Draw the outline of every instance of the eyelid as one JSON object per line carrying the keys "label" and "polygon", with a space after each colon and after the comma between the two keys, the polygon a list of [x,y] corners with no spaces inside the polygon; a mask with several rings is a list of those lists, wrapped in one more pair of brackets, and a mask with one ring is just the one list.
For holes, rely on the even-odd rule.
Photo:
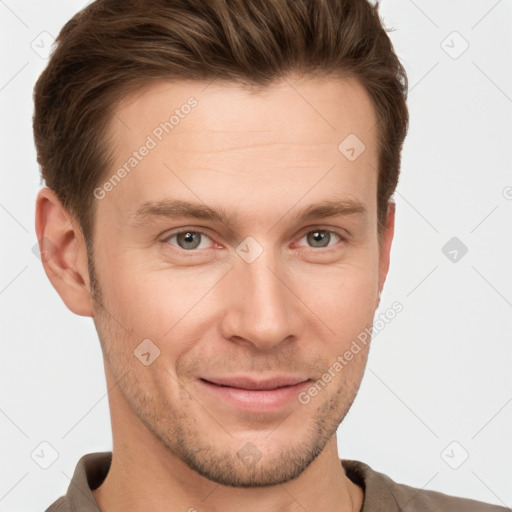
{"label": "eyelid", "polygon": [[321,248],[306,246],[301,246],[312,250],[319,251],[320,249],[329,250],[334,248],[338,243],[345,242],[348,240],[348,236],[345,231],[340,228],[336,229],[332,227],[324,226],[309,226],[304,230],[299,232],[298,240],[300,240],[309,233],[317,231],[324,231],[328,233],[333,234],[338,237],[340,241],[334,244],[330,245],[326,247],[319,247]]}
{"label": "eyelid", "polygon": [[[297,241],[291,244],[295,246],[311,250],[316,252],[333,250],[339,244],[348,241],[349,235],[343,228],[335,228],[334,226],[310,225],[301,229],[295,237]],[[191,226],[189,227],[180,227],[170,231],[161,237],[161,241],[166,244],[172,246],[173,250],[177,251],[181,253],[194,254],[213,248],[212,246],[201,249],[193,249],[187,250],[169,242],[169,239],[183,233],[190,232],[196,233],[208,238],[215,245],[219,246],[220,244],[203,228],[198,228]],[[323,247],[312,247],[305,245],[298,245],[297,242],[301,240],[306,235],[315,231],[324,231],[336,235],[340,240],[334,244]]]}
{"label": "eyelid", "polygon": [[203,230],[199,228],[190,228],[184,227],[186,228],[178,228],[174,231],[168,232],[163,236],[161,237],[161,241],[168,244],[173,246],[177,250],[181,252],[193,253],[206,249],[193,249],[188,251],[168,242],[170,239],[180,234],[188,232],[196,233],[208,238],[214,243],[216,243],[210,235]]}

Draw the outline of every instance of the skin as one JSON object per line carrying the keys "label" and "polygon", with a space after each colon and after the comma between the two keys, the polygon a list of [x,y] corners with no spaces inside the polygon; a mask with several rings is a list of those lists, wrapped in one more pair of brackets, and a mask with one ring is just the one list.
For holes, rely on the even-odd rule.
{"label": "skin", "polygon": [[[387,274],[394,227],[394,204],[391,204],[381,246],[377,237],[377,139],[375,111],[365,90],[355,79],[308,79],[291,76],[257,93],[228,83],[156,82],[122,99],[109,126],[114,158],[109,178],[167,117],[192,95],[199,103],[124,179],[96,203],[97,213],[94,234],[94,275],[98,288],[92,291],[86,247],[78,223],[47,187],[37,197],[36,228],[38,238],[47,237],[56,246],[52,257],[43,263],[49,279],[71,311],[94,319],[103,350],[113,433],[113,462],[104,483],[92,493],[101,509],[110,511],[290,511],[301,510],[349,511],[362,509],[363,490],[347,478],[339,460],[336,432],[357,394],[366,365],[369,343],[306,405],[295,399],[270,412],[246,412],[206,391],[200,377],[244,375],[258,379],[277,374],[300,374],[316,382],[372,321]],[[172,198],[203,204],[213,209],[222,208],[233,215],[231,228],[214,220],[156,217],[138,225],[133,214],[143,203]],[[293,214],[314,203],[349,199],[363,203],[367,214],[317,218],[298,223]],[[350,132],[357,135],[367,148],[355,161],[349,161],[337,147]],[[248,264],[235,249],[250,235],[264,250],[254,262]],[[161,352],[147,367],[133,353],[143,339],[151,339]],[[180,248],[176,231],[204,231],[199,249]],[[311,233],[323,228],[333,233],[324,246],[311,244]],[[237,454],[247,445],[261,458],[249,465]]]}

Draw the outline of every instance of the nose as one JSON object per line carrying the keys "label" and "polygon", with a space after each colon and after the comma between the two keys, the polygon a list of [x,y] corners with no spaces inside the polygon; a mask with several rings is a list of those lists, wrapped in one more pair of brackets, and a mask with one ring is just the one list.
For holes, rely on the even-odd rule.
{"label": "nose", "polygon": [[301,318],[299,308],[300,302],[294,295],[289,283],[290,279],[273,253],[269,250],[264,250],[260,257],[255,261],[248,263],[240,258],[235,261],[233,270],[229,274],[229,282],[223,285],[229,287],[224,291],[229,298],[225,304],[222,325],[222,333],[225,338],[240,344],[248,344],[261,350],[270,350],[285,341],[296,338],[300,331]]}

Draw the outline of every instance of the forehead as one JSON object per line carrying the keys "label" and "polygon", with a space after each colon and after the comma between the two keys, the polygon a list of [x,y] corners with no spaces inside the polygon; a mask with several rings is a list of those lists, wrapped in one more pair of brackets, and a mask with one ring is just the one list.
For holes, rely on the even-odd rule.
{"label": "forehead", "polygon": [[310,79],[289,77],[257,91],[233,83],[180,81],[152,83],[125,97],[116,107],[109,126],[110,137],[113,142],[113,165],[106,177],[106,181],[121,168],[125,169],[122,180],[112,188],[108,198],[134,210],[141,204],[178,196],[182,199],[211,203],[215,201],[215,193],[230,187],[237,193],[222,195],[222,202],[231,201],[239,206],[255,196],[272,201],[296,201],[306,194],[311,200],[339,190],[342,195],[361,202],[369,202],[375,195],[378,160],[376,118],[372,103],[365,89],[354,79]]}
{"label": "forehead", "polygon": [[[166,81],[152,82],[123,97],[116,107],[110,125],[111,134],[117,138],[133,145],[139,142],[132,137],[138,136],[137,131],[152,133],[159,124],[169,122],[174,113],[172,133],[174,138],[206,135],[210,140],[217,134],[231,133],[233,137],[249,134],[253,139],[266,134],[279,135],[282,140],[316,143],[330,143],[349,133],[353,133],[364,139],[373,134],[376,118],[371,99],[363,86],[355,78],[324,78],[288,77],[275,82],[265,87],[249,87],[234,83],[215,80],[209,82],[187,81]],[[194,103],[195,107],[189,108],[189,103]]]}

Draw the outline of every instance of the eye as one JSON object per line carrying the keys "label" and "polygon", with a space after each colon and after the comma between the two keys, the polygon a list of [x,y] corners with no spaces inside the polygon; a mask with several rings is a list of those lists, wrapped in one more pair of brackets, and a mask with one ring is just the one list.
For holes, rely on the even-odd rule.
{"label": "eye", "polygon": [[302,240],[305,238],[310,247],[319,248],[325,248],[334,245],[329,242],[333,241],[336,242],[342,240],[341,236],[336,233],[332,231],[320,229],[316,229],[308,232],[300,239]]}
{"label": "eye", "polygon": [[[186,250],[204,249],[209,247],[208,243],[204,244],[205,239],[211,241],[207,235],[201,232],[197,231],[185,231],[175,233],[165,240],[173,245],[176,245],[180,248]],[[172,242],[176,238],[176,243]]]}

